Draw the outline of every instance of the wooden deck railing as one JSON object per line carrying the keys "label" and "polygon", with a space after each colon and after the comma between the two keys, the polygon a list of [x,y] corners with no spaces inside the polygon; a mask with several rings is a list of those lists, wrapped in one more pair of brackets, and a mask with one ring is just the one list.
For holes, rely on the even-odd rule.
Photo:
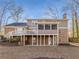
{"label": "wooden deck railing", "polygon": [[35,30],[23,30],[21,31],[12,31],[6,34],[8,36],[13,36],[26,35],[38,35],[36,34],[40,35],[43,34],[41,35],[46,34],[57,34],[57,30],[37,30],[39,31]]}

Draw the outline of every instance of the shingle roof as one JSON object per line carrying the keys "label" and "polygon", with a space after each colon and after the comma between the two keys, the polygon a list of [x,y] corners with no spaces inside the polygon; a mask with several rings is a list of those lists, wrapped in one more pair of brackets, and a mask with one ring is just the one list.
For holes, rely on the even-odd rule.
{"label": "shingle roof", "polygon": [[7,25],[5,26],[28,26],[27,23],[12,23]]}

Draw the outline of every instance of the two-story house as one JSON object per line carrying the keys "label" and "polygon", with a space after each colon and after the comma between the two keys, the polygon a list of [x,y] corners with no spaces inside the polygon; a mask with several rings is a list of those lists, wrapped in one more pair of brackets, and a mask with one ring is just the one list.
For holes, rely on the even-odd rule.
{"label": "two-story house", "polygon": [[[20,37],[20,43],[21,45],[31,45],[31,46],[55,46],[55,45],[59,45],[59,44],[68,44],[68,24],[67,23],[68,22],[67,18],[66,18],[65,15],[63,19],[29,19],[27,20],[27,23],[26,23],[27,25],[25,25],[29,29],[21,30],[21,31],[17,31],[17,30],[15,30],[13,31],[14,27],[16,28],[19,27],[19,26],[14,26],[12,27],[13,26],[7,25],[7,26],[5,26],[5,28],[9,28],[9,29],[5,29],[6,31],[5,31],[7,34],[6,35],[8,34],[9,35],[8,33],[10,33],[10,36],[9,36],[10,38],[14,38],[15,35],[16,37],[19,36]],[[11,29],[12,30],[12,33],[10,33],[11,31],[9,31]],[[20,26],[20,27],[23,27],[24,28],[24,26]],[[8,33],[6,32],[9,31]],[[21,25],[23,25],[21,24]],[[13,28],[13,29],[12,28]]]}

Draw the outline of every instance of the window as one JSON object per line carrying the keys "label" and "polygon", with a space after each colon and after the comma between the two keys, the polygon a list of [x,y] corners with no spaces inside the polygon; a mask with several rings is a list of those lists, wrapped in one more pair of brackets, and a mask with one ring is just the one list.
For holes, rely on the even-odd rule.
{"label": "window", "polygon": [[44,25],[42,24],[38,24],[38,29],[40,30],[44,30]]}
{"label": "window", "polygon": [[45,30],[50,30],[50,24],[45,24]]}
{"label": "window", "polygon": [[52,30],[57,29],[57,24],[52,24]]}

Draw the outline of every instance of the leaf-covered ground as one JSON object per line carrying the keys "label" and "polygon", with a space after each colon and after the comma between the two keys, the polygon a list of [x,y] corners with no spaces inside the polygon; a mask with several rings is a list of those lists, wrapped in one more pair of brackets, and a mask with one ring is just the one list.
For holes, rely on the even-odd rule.
{"label": "leaf-covered ground", "polygon": [[39,46],[40,47],[35,46],[37,47],[33,46],[35,47],[29,46],[0,46],[0,59],[34,59],[39,58],[40,59],[44,58],[53,59],[79,59],[79,47],[69,46],[48,46],[50,47],[46,46],[48,47],[41,46],[43,47]]}

